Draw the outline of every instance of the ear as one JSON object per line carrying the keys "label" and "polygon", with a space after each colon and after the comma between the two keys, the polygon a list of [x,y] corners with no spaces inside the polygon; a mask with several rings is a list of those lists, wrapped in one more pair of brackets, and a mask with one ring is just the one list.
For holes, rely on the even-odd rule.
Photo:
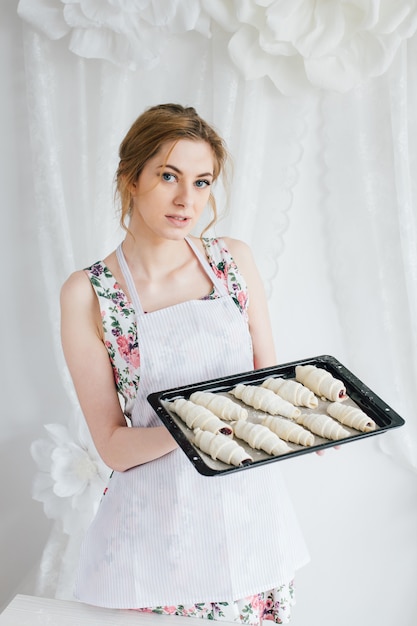
{"label": "ear", "polygon": [[137,195],[138,181],[136,180],[128,185],[128,189],[132,197]]}

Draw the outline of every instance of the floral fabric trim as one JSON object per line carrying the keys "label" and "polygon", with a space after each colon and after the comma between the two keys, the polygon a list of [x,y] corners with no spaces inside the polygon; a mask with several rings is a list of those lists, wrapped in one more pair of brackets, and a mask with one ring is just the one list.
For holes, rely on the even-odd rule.
{"label": "floral fabric trim", "polygon": [[101,313],[105,345],[107,349],[112,367],[116,388],[125,400],[126,404],[133,401],[136,397],[140,378],[140,358],[138,344],[136,319],[135,310],[110,271],[102,262],[97,262],[86,270],[99,301]]}
{"label": "floral fabric trim", "polygon": [[295,604],[294,589],[294,582],[292,581],[277,588],[264,592],[230,603],[225,602],[207,603],[198,603],[193,605],[159,606],[148,608],[134,609],[141,612],[194,617],[212,620],[235,622],[252,626],[260,626],[263,620],[273,621],[277,624],[286,624],[290,622],[291,616],[291,607]]}
{"label": "floral fabric trim", "polygon": [[[117,390],[125,402],[125,413],[129,417],[138,391],[140,379],[140,341],[137,334],[136,314],[132,304],[117,282],[113,275],[103,262],[99,260],[86,270],[87,274],[95,291],[99,301],[101,312],[105,345],[107,349],[112,367]],[[246,283],[240,274],[235,262],[221,239],[202,238],[209,264],[216,275],[223,281],[234,301],[243,315],[247,319],[248,296]],[[207,299],[219,297],[214,289]]]}
{"label": "floral fabric trim", "polygon": [[205,247],[208,261],[216,276],[222,280],[239,309],[247,321],[248,318],[247,311],[249,303],[247,285],[228,249],[226,248],[222,239],[212,238],[202,238],[202,242]]}

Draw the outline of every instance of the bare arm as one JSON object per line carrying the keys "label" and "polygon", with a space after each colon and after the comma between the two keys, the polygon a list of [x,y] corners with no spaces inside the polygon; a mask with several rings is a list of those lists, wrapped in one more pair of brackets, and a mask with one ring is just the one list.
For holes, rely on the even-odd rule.
{"label": "bare arm", "polygon": [[116,390],[112,370],[107,351],[103,343],[99,305],[88,278],[84,272],[80,271],[71,275],[61,289],[61,338],[65,357],[78,397],[83,412],[96,447],[103,460],[109,467],[118,471],[122,471],[158,458],[175,449],[177,445],[165,427],[137,428],[128,427],[122,411]]}
{"label": "bare arm", "polygon": [[257,268],[251,251],[248,245],[241,241],[233,239],[225,238],[225,242],[248,286],[249,300],[248,314],[249,316],[249,328],[252,339],[254,354],[254,368],[258,369],[275,365],[277,364],[273,335],[267,300],[262,280]]}

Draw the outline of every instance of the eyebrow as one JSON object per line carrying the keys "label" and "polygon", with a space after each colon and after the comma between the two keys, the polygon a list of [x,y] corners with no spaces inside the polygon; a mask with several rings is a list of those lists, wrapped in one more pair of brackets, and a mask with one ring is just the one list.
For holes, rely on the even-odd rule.
{"label": "eyebrow", "polygon": [[[168,164],[162,164],[157,167],[157,169],[160,169],[164,167],[169,168],[182,175],[183,173],[180,169],[175,166],[171,165],[167,163]],[[205,172],[207,173],[202,173],[196,176],[196,178],[205,177],[209,176],[214,178],[214,174],[211,172]]]}

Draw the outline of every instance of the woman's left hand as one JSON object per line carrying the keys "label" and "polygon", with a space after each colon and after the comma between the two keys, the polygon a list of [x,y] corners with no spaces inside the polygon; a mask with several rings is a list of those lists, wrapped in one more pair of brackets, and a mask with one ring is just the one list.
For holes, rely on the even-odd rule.
{"label": "woman's left hand", "polygon": [[[323,449],[316,451],[316,454],[320,456],[323,456],[325,454],[325,450]],[[336,450],[339,450],[341,446],[339,445],[338,445],[334,446],[335,451]]]}

